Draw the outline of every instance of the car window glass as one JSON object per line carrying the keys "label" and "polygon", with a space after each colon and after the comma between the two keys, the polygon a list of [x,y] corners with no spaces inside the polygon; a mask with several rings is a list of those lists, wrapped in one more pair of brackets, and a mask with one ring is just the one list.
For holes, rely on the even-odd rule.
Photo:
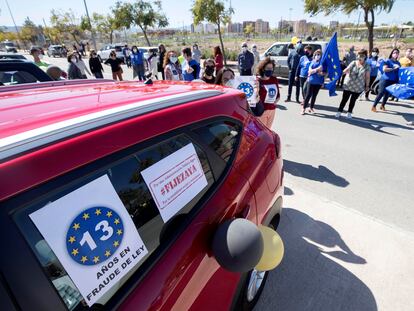
{"label": "car window glass", "polygon": [[310,46],[312,46],[313,51],[315,51],[319,49],[322,50],[322,48],[320,44],[310,44]]}
{"label": "car window glass", "polygon": [[39,80],[34,76],[28,72],[24,71],[14,70],[9,70],[7,71],[0,71],[0,82],[4,85],[12,85],[17,84],[30,83],[39,82]]}
{"label": "car window glass", "polygon": [[275,44],[269,49],[268,54],[270,56],[287,56],[287,53],[286,44]]}
{"label": "car window glass", "polygon": [[[99,299],[98,303],[104,305],[138,268],[150,257],[170,234],[172,229],[177,223],[176,219],[183,220],[188,218],[191,212],[203,196],[214,183],[214,179],[208,159],[203,150],[184,135],[180,135],[142,150],[95,173],[86,180],[79,181],[73,186],[35,204],[20,210],[14,214],[14,218],[37,257],[45,272],[69,310],[88,310],[79,291],[48,244],[31,221],[29,215],[45,206],[49,203],[57,200],[63,196],[102,176],[107,175],[133,222],[148,251],[147,255],[126,275],[117,282],[104,296]],[[207,180],[207,185],[191,201],[181,208],[169,222],[165,223],[162,218],[141,173],[145,169],[191,143],[193,144]]]}
{"label": "car window glass", "polygon": [[212,148],[224,161],[228,162],[235,149],[239,136],[241,127],[231,122],[225,121],[211,124],[195,129],[194,132],[198,134],[202,140]]}

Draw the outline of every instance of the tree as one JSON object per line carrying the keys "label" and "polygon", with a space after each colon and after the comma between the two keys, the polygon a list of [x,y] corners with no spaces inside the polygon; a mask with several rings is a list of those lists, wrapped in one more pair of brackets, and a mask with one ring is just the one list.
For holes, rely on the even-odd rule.
{"label": "tree", "polygon": [[91,26],[89,23],[87,16],[83,16],[81,22],[81,29],[100,33],[103,37],[109,40],[111,45],[113,42],[113,37],[114,31],[121,29],[121,23],[111,14],[104,15],[97,13],[93,13],[91,17]]}
{"label": "tree", "polygon": [[244,27],[244,32],[249,39],[252,33],[253,35],[255,31],[255,29],[252,24],[247,24],[245,28]]}
{"label": "tree", "polygon": [[373,47],[373,31],[375,23],[375,11],[379,12],[382,11],[390,12],[396,0],[326,0],[322,1],[318,0],[305,0],[305,12],[315,15],[322,12],[326,15],[339,11],[341,11],[348,15],[355,11],[359,10],[363,10],[364,14],[364,19],[366,26],[368,29],[368,33],[369,51],[371,51]]}
{"label": "tree", "polygon": [[214,23],[218,28],[218,33],[224,60],[224,64],[227,65],[224,46],[222,38],[222,34],[221,25],[229,22],[232,13],[234,12],[232,8],[225,10],[223,1],[218,0],[195,0],[191,9],[193,17],[193,21],[196,26],[203,21]]}
{"label": "tree", "polygon": [[25,42],[29,42],[33,44],[35,44],[36,43],[38,39],[39,31],[38,27],[35,25],[33,21],[32,22],[28,16],[25,20],[20,32],[20,38]]}
{"label": "tree", "polygon": [[117,2],[112,10],[115,20],[119,21],[119,26],[129,29],[134,25],[140,28],[143,33],[148,46],[152,46],[147,35],[148,28],[155,27],[160,27],[160,28],[168,26],[168,20],[164,13],[162,12],[161,1],[148,1],[138,0],[132,3],[127,2],[123,3],[121,2]]}
{"label": "tree", "polygon": [[64,37],[66,34],[70,34],[75,42],[79,44],[78,38],[81,33],[81,25],[79,20],[71,9],[67,12],[60,11],[52,9],[51,13],[50,22],[55,29],[59,36],[60,37]]}

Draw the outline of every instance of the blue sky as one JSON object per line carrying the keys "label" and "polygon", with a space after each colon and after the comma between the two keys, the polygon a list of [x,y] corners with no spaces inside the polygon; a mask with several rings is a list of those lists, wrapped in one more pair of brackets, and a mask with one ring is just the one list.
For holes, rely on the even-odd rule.
{"label": "blue sky", "polygon": [[[291,16],[292,20],[303,19],[315,22],[327,23],[331,20],[338,20],[341,22],[357,22],[359,13],[355,13],[350,16],[341,14],[337,14],[326,17],[322,14],[312,18],[304,13],[304,5],[302,0],[232,0],[232,5],[236,11],[232,20],[240,22],[244,20],[255,20],[259,18],[269,21],[272,29],[281,18],[287,19]],[[56,0],[8,0],[15,19],[17,24],[20,26],[28,15],[36,24],[43,24],[42,17],[48,22],[50,10],[54,8],[66,10],[72,8],[79,16],[85,13],[83,0],[74,0],[70,1]],[[175,27],[180,27],[191,24],[192,20],[190,10],[193,0],[162,0],[163,9],[170,21],[170,26]],[[414,20],[414,0],[397,0],[390,14],[382,13],[376,16],[377,24],[386,23],[397,24],[411,20]],[[112,0],[87,0],[89,12],[96,12],[103,13],[108,12],[110,7],[114,5],[116,1]],[[0,25],[12,26],[12,22],[4,0],[0,0]],[[361,24],[363,21],[361,14]]]}

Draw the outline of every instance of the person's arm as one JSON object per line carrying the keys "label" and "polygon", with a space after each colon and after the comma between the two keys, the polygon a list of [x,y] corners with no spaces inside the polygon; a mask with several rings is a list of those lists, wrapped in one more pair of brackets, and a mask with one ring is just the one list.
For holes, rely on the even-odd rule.
{"label": "person's arm", "polygon": [[300,58],[299,63],[296,70],[296,75],[295,73],[296,78],[294,79],[298,80],[300,76],[301,67],[303,66],[303,60],[304,59]]}
{"label": "person's arm", "polygon": [[289,53],[287,60],[288,70],[291,71],[292,69],[291,65],[292,53]]}
{"label": "person's arm", "polygon": [[369,91],[370,75],[370,70],[367,70],[365,74],[365,91],[367,92]]}
{"label": "person's arm", "polygon": [[89,67],[91,72],[95,72],[97,70],[94,70],[93,61],[93,60],[91,57],[89,60]]}
{"label": "person's arm", "polygon": [[111,59],[107,59],[104,63],[104,64],[109,65],[111,64]]}
{"label": "person's arm", "polygon": [[165,80],[172,80],[172,74],[170,68],[169,70],[169,66],[166,66],[164,70],[165,78]]}
{"label": "person's arm", "polygon": [[348,74],[352,67],[353,67],[354,63],[353,61],[348,67],[343,70],[343,75]]}
{"label": "person's arm", "polygon": [[189,66],[194,70],[190,73],[193,75],[194,79],[198,79],[197,74],[197,65],[193,64],[195,65]]}

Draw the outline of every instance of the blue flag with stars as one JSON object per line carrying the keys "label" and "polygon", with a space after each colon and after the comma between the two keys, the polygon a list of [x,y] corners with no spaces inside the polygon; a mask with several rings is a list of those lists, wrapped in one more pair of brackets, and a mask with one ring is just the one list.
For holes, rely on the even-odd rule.
{"label": "blue flag with stars", "polygon": [[330,81],[327,83],[325,83],[325,88],[329,90],[329,96],[335,96],[337,95],[335,91],[336,85],[337,80],[341,77],[342,73],[338,49],[337,40],[337,33],[335,33],[328,43],[325,53],[324,53],[321,61],[323,65],[324,71],[326,71],[328,75]]}
{"label": "blue flag with stars", "polygon": [[414,67],[409,67],[405,68],[400,68],[399,71],[399,83],[387,87],[386,90],[391,93],[394,97],[401,99],[408,99],[414,97]]}

